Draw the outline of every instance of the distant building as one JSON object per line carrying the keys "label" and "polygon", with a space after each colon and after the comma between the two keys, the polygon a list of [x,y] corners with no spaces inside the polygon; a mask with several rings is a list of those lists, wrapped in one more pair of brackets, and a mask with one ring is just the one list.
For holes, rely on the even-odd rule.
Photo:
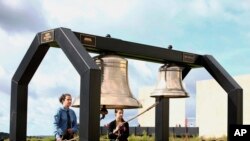
{"label": "distant building", "polygon": [[0,132],[0,141],[4,141],[4,139],[8,139],[9,137],[9,133]]}
{"label": "distant building", "polygon": [[[196,124],[199,128],[199,134],[200,136],[209,137],[220,137],[224,135],[227,135],[227,94],[221,86],[213,79],[212,80],[208,80],[198,81],[196,84]],[[243,89],[243,124],[250,124],[250,102],[249,104],[250,96],[250,85],[249,87],[250,79],[250,75],[244,75],[235,77],[234,78],[237,82]]]}
{"label": "distant building", "polygon": [[[174,127],[179,126],[184,127],[185,125],[185,106],[186,98],[178,98],[176,99],[170,99],[170,104],[169,115],[170,113],[169,119],[170,117],[169,125],[170,127]],[[151,97],[150,96],[155,87],[144,87],[140,89],[139,90],[139,94],[138,98],[142,104],[144,108],[141,108],[137,111],[140,113],[155,103],[155,98]],[[153,108],[149,111],[148,111],[144,114],[138,117],[138,122],[141,127],[155,127],[155,108]]]}

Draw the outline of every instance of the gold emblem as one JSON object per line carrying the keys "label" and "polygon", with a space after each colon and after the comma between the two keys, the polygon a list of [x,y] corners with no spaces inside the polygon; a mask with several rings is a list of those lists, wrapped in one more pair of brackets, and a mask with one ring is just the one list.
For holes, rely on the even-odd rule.
{"label": "gold emblem", "polygon": [[41,35],[41,43],[46,43],[54,41],[54,30],[50,30],[48,31],[42,32]]}
{"label": "gold emblem", "polygon": [[183,53],[183,62],[192,63],[194,63],[196,59],[196,55],[188,53]]}
{"label": "gold emblem", "polygon": [[96,47],[96,37],[94,36],[83,34],[81,34],[80,37],[81,43],[86,46],[89,46]]}

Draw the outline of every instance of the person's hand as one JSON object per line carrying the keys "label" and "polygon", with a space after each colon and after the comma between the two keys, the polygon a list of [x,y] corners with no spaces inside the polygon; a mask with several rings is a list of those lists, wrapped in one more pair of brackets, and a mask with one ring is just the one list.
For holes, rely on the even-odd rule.
{"label": "person's hand", "polygon": [[113,130],[113,134],[114,133],[118,132],[119,128],[119,126],[115,126],[117,127]]}
{"label": "person's hand", "polygon": [[121,123],[115,127],[117,128],[112,132],[114,133],[118,132],[120,129],[122,125],[123,127],[123,123]]}
{"label": "person's hand", "polygon": [[71,134],[73,134],[73,130],[74,129],[70,128],[66,130],[68,131],[67,132]]}
{"label": "person's hand", "polygon": [[57,138],[57,140],[55,141],[62,141],[62,138]]}

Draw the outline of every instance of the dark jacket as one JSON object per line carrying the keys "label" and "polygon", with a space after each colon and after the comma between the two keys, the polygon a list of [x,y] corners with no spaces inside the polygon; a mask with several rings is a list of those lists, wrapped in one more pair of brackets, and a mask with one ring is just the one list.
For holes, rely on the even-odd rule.
{"label": "dark jacket", "polygon": [[110,141],[113,141],[117,139],[120,141],[128,141],[127,139],[129,135],[129,124],[127,122],[125,123],[124,124],[120,129],[120,134],[119,138],[115,133],[114,135],[113,131],[116,127],[116,120],[115,120],[111,122],[110,122],[108,126],[108,134]]}

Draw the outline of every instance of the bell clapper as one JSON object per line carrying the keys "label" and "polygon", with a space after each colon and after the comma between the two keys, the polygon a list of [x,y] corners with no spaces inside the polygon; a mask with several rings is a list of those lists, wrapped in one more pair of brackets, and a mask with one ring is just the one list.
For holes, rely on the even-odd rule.
{"label": "bell clapper", "polygon": [[101,120],[104,119],[106,114],[108,114],[108,112],[105,105],[103,105],[102,109],[101,107],[100,114],[103,116],[99,119]]}

